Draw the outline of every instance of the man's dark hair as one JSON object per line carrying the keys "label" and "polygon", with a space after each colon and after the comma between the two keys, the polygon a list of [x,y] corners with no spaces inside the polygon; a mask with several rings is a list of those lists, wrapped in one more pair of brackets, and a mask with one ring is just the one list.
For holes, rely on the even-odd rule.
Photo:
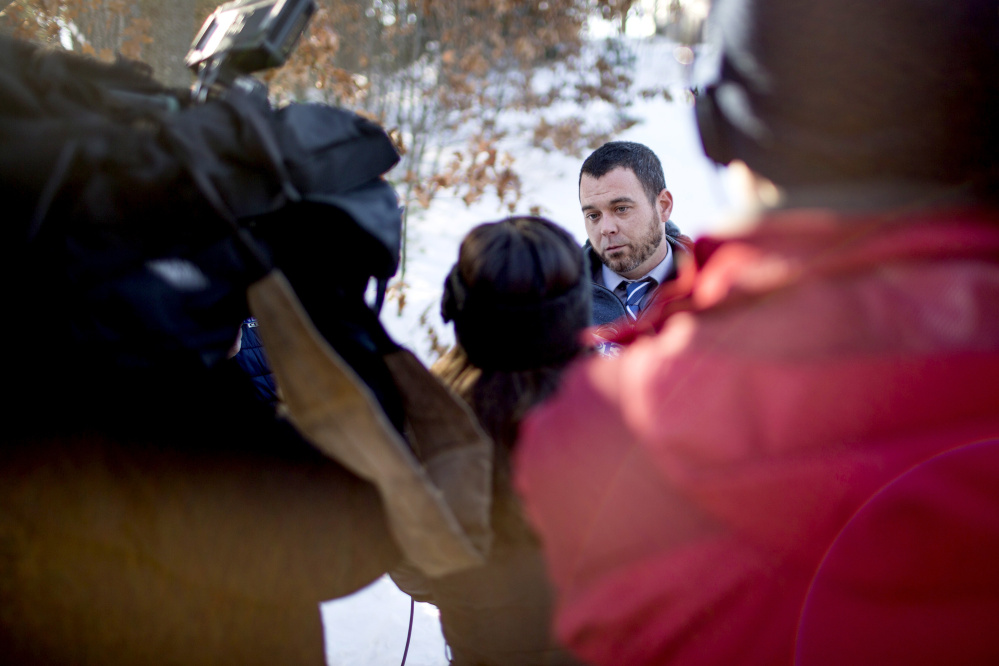
{"label": "man's dark hair", "polygon": [[616,141],[606,143],[593,152],[583,163],[579,177],[580,184],[583,174],[599,179],[616,168],[621,167],[629,169],[635,174],[649,198],[650,202],[654,203],[659,194],[666,186],[662,165],[656,154],[645,145],[634,142]]}

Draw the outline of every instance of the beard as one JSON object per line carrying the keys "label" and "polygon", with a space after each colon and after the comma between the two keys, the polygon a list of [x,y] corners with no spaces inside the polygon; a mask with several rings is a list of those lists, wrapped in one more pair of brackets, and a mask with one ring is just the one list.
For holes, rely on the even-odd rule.
{"label": "beard", "polygon": [[620,254],[620,256],[610,258],[606,256],[602,250],[597,252],[599,258],[606,266],[616,273],[623,274],[632,271],[655,254],[663,240],[664,235],[663,228],[654,214],[650,220],[649,229],[645,234],[626,245],[627,251]]}

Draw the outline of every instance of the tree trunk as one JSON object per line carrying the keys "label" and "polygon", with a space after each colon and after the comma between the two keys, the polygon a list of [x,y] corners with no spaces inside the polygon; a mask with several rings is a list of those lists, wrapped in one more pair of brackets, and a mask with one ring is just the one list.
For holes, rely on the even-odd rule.
{"label": "tree trunk", "polygon": [[631,7],[634,3],[633,0],[627,0],[621,4],[620,17],[620,33],[622,36],[626,35],[627,29],[627,24]]}

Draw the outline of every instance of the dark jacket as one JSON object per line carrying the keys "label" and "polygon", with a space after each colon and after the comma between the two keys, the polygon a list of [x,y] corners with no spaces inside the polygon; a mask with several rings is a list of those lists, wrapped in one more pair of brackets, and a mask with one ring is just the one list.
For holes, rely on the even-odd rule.
{"label": "dark jacket", "polygon": [[[588,240],[582,248],[593,286],[592,325],[605,325],[625,317],[626,313],[623,303],[612,291],[604,286],[601,275],[602,263],[593,248]],[[665,231],[666,237],[672,248],[674,259],[673,269],[669,277],[670,281],[676,277],[676,264],[680,257],[690,255],[693,245],[692,239],[681,233],[678,227],[671,221],[667,221]],[[651,299],[657,298],[655,292]]]}
{"label": "dark jacket", "polygon": [[242,370],[252,379],[256,394],[258,398],[274,407],[278,402],[276,383],[264,350],[263,344],[257,332],[257,320],[251,317],[242,322],[240,351],[235,355],[234,359]]}

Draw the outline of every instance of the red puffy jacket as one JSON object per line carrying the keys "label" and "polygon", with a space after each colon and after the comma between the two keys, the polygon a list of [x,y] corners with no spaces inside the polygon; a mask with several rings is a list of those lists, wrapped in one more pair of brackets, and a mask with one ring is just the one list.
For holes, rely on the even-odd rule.
{"label": "red puffy jacket", "polygon": [[620,358],[590,358],[570,371],[559,394],[523,423],[516,461],[516,484],[544,547],[558,595],[556,626],[559,639],[593,664],[846,664],[999,663],[999,213],[967,210],[848,218],[831,212],[793,211],[774,214],[753,233],[733,240],[702,239],[676,288],[690,291],[658,312],[652,335],[634,335]]}

